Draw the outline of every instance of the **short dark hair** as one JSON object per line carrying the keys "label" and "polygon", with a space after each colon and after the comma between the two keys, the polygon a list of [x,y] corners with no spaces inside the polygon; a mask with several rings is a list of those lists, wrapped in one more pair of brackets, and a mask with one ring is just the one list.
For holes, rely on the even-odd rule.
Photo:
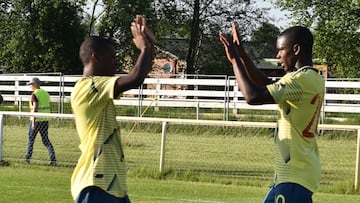
{"label": "short dark hair", "polygon": [[80,59],[84,65],[89,63],[90,61],[91,55],[94,53],[96,53],[100,55],[105,53],[109,51],[109,48],[114,46],[111,40],[98,36],[90,36],[84,40],[80,47],[79,54]]}
{"label": "short dark hair", "polygon": [[279,36],[286,36],[289,43],[293,44],[291,45],[298,44],[304,49],[304,50],[306,54],[312,54],[312,49],[314,41],[313,35],[309,29],[303,26],[295,26],[288,28],[281,32]]}

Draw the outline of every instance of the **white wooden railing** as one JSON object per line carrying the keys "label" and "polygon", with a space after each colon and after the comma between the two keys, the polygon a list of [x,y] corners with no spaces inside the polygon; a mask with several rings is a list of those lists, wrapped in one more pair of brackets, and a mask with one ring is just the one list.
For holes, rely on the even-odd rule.
{"label": "white wooden railing", "polygon": [[[191,76],[196,79],[182,78],[179,76],[165,76],[169,78],[146,78],[143,85],[137,89],[133,89],[125,92],[120,100],[115,100],[116,105],[138,106],[167,107],[192,107],[197,109],[206,108],[222,108],[226,114],[231,110],[245,109],[276,110],[277,105],[257,105],[253,106],[249,105],[244,101],[234,78],[225,76]],[[360,113],[360,79],[344,80],[332,80],[328,79],[326,82],[326,91],[323,112],[333,112]],[[40,80],[44,83],[42,87],[50,93],[52,102],[60,102],[58,113],[62,113],[62,104],[70,102],[70,96],[73,86],[80,76],[62,75],[39,75]],[[34,75],[0,75],[0,91],[5,101],[12,101],[17,103],[28,102],[31,91],[26,84]],[[190,85],[194,86],[193,90],[186,89]],[[166,86],[177,87],[173,89],[166,89]],[[345,89],[348,92],[344,93]]]}

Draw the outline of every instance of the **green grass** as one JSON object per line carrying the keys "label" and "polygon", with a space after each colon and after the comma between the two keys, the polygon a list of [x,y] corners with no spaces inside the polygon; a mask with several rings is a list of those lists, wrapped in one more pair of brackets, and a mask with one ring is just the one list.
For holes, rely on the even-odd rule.
{"label": "green grass", "polygon": [[[161,180],[146,178],[140,178],[131,176],[128,178],[129,194],[132,202],[151,203],[180,203],[184,202],[213,203],[254,203],[262,201],[268,189],[267,187],[259,187],[235,185],[228,185],[213,183],[194,182],[173,180]],[[8,167],[0,167],[0,180],[1,202],[24,203],[32,202],[41,203],[61,203],[72,202],[70,190],[70,180],[72,169],[60,167],[50,167],[31,165],[14,164]],[[326,193],[316,193],[314,196],[314,203],[337,203],[341,202],[352,203],[356,203],[360,202],[360,195],[346,195]]]}
{"label": "green grass", "polygon": [[[163,172],[159,173],[159,164],[161,132],[161,124],[137,124],[130,122],[121,124],[124,147],[128,167],[129,185],[130,196],[133,202],[255,202],[261,202],[273,178],[273,130],[269,129],[247,128],[170,125],[168,129],[165,160],[165,168]],[[55,148],[59,163],[59,167],[46,167],[49,157],[45,148],[42,144],[39,136],[36,141],[31,165],[23,165],[27,136],[28,119],[6,116],[4,130],[3,159],[10,162],[10,167],[0,167],[0,187],[1,195],[0,202],[71,202],[70,191],[70,179],[73,168],[80,154],[78,148],[79,142],[73,121],[60,119],[50,121],[50,138]],[[360,193],[353,190],[356,153],[356,132],[327,131],[317,139],[322,163],[322,174],[321,185],[314,197],[314,202],[360,202]],[[129,131],[134,127],[134,131]]]}

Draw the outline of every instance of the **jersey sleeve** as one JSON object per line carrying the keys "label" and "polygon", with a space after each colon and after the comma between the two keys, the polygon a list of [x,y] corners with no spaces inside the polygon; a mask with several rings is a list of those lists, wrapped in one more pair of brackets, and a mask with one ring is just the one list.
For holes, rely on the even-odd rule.
{"label": "jersey sleeve", "polygon": [[117,77],[97,77],[99,78],[94,78],[94,87],[91,88],[95,88],[98,94],[97,96],[99,100],[106,99],[115,99],[114,96],[114,89],[116,81],[119,78]]}
{"label": "jersey sleeve", "polygon": [[289,75],[286,75],[281,79],[277,82],[266,86],[269,92],[272,96],[276,104],[287,102],[285,101],[299,101],[302,99],[303,91],[296,78],[293,77]]}

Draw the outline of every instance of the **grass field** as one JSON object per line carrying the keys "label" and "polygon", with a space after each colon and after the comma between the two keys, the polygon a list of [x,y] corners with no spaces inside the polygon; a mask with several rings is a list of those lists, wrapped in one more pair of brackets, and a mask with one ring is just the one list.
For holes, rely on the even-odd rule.
{"label": "grass field", "polygon": [[[136,125],[135,131],[129,131],[135,125],[131,123],[122,123],[122,133],[126,158],[129,169],[128,173],[129,193],[133,202],[155,203],[176,202],[204,202],[208,203],[229,202],[252,203],[261,202],[267,191],[273,176],[273,142],[271,129],[185,126],[169,126],[166,145],[166,152],[165,171],[158,173],[161,133],[161,125]],[[57,202],[61,203],[72,202],[70,194],[70,177],[74,166],[79,154],[78,146],[79,142],[72,121],[62,120],[51,120],[50,136],[58,156],[59,165],[55,167],[47,167],[48,159],[47,151],[42,145],[40,137],[36,140],[32,165],[23,164],[27,135],[27,119],[6,118],[4,129],[3,159],[10,161],[10,166],[0,168],[0,203],[16,202],[47,203]],[[322,178],[319,190],[314,197],[314,203],[350,202],[360,202],[359,192],[353,190],[356,152],[356,137],[354,132],[344,132],[330,131],[319,137],[318,142],[322,163]]]}
{"label": "grass field", "polygon": [[[183,202],[206,203],[254,203],[261,202],[267,191],[267,187],[260,187],[233,185],[228,185],[212,183],[194,182],[171,180],[159,180],[147,178],[128,177],[129,192],[132,202],[149,203],[179,203]],[[28,165],[16,164],[11,167],[0,167],[0,177],[1,203],[68,203],[72,202],[70,191],[70,180],[72,169],[60,167],[33,166]],[[360,195],[348,195],[325,193],[316,193],[314,196],[314,203],[338,203],[342,202],[351,203],[356,203],[360,202]]]}

